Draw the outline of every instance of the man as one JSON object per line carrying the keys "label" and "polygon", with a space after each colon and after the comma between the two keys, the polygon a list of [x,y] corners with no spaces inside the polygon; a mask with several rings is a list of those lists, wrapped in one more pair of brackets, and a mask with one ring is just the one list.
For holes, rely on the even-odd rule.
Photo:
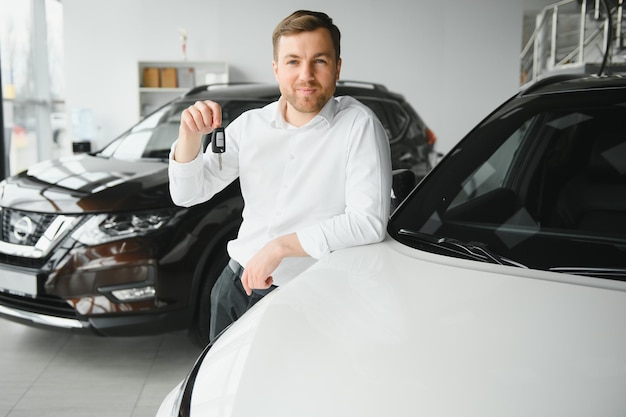
{"label": "man", "polygon": [[177,205],[188,206],[206,201],[239,177],[244,201],[243,220],[237,238],[227,244],[231,261],[218,279],[211,293],[211,340],[265,294],[277,286],[283,285],[323,256],[337,249],[376,242],[383,239],[390,210],[391,166],[388,141],[382,125],[368,108],[350,97],[333,98],[341,67],[340,48],[340,31],[325,13],[300,10],[281,21],[273,32],[273,70],[281,92],[281,98],[268,106],[245,112],[226,128],[227,151],[219,157],[209,151],[203,154],[201,150],[201,137],[221,125],[221,107],[213,101],[197,102],[182,112],[178,139],[172,147],[169,172],[171,197]]}

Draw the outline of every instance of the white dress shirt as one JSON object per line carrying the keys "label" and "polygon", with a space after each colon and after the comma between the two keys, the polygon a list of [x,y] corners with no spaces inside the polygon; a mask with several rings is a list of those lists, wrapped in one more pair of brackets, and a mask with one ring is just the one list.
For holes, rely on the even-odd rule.
{"label": "white dress shirt", "polygon": [[241,115],[226,128],[226,151],[222,156],[222,167],[220,171],[217,155],[212,153],[209,146],[204,154],[200,152],[192,162],[180,163],[173,160],[174,142],[169,163],[170,193],[175,204],[188,207],[206,201],[239,177],[244,200],[243,219],[237,238],[228,243],[229,256],[244,266],[268,242],[277,237],[295,232],[303,248],[311,257],[285,258],[273,275],[274,285],[282,285],[323,256],[337,249],[381,241],[384,237],[390,209],[391,183],[391,166],[389,144],[384,128],[370,109],[351,97],[336,97],[329,100],[317,116],[304,126],[297,128],[285,122],[283,115],[286,104],[283,98],[262,108],[251,110]]}

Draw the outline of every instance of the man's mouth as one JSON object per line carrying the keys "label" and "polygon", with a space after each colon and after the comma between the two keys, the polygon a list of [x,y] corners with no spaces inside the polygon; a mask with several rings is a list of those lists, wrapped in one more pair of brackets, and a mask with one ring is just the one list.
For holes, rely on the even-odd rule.
{"label": "man's mouth", "polygon": [[309,86],[303,86],[305,87],[300,87],[296,88],[296,90],[304,94],[312,94],[316,92],[317,90],[317,88]]}

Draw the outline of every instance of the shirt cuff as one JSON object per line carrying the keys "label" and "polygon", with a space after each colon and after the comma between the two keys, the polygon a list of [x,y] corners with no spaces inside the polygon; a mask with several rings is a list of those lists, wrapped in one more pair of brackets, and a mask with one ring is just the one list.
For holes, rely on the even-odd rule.
{"label": "shirt cuff", "polygon": [[194,171],[202,167],[203,163],[203,154],[200,150],[194,159],[188,162],[183,163],[179,162],[174,159],[174,152],[178,141],[175,141],[172,145],[170,149],[169,160],[169,169],[183,176],[189,176],[190,168]]}
{"label": "shirt cuff", "polygon": [[330,253],[330,250],[325,235],[319,226],[311,226],[297,232],[297,236],[302,247],[306,253],[313,258],[319,259]]}

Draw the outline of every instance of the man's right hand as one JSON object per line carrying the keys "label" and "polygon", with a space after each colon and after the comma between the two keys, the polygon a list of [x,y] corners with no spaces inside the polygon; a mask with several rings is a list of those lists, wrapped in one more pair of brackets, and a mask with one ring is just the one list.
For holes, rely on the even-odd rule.
{"label": "man's right hand", "polygon": [[209,100],[204,101],[198,101],[184,110],[181,115],[181,121],[179,129],[179,136],[174,155],[174,160],[182,163],[191,161],[197,156],[201,146],[201,140],[203,136],[209,133],[214,129],[221,126],[222,122],[222,110],[219,104]]}

